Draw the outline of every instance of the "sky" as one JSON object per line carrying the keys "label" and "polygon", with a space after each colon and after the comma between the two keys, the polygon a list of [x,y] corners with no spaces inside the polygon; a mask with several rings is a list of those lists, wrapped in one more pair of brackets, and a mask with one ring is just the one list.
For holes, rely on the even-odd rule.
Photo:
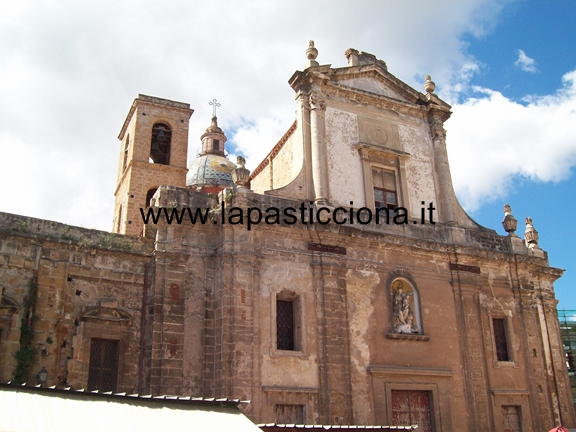
{"label": "sky", "polygon": [[294,121],[294,94],[286,81],[306,64],[305,51],[311,38],[319,51],[318,62],[336,67],[346,66],[345,50],[350,47],[374,54],[386,62],[391,73],[421,92],[425,75],[431,74],[438,95],[452,105],[452,117],[446,122],[448,151],[457,197],[468,213],[481,224],[502,234],[503,205],[509,203],[519,223],[517,234],[524,233],[524,217],[531,216],[552,266],[567,270],[555,286],[560,308],[576,310],[576,259],[573,251],[576,240],[576,42],[576,3],[572,0],[467,0],[280,1],[108,0],[0,0],[0,181],[2,185],[1,211],[110,231],[120,146],[117,136],[134,98],[140,93],[189,103],[195,111],[190,121],[189,163],[201,149],[199,137],[210,122],[211,108],[207,103],[216,97],[221,104],[217,115],[228,136],[227,152],[246,156],[249,170],[256,166]]}

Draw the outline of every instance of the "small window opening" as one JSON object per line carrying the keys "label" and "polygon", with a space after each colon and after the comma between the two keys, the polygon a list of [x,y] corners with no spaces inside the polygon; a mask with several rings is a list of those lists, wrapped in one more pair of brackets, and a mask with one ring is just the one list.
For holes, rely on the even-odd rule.
{"label": "small window opening", "polygon": [[497,359],[499,361],[511,361],[509,354],[506,331],[506,323],[504,318],[493,318],[493,327]]}
{"label": "small window opening", "polygon": [[130,136],[128,135],[126,139],[125,144],[123,158],[123,170],[125,170],[127,165],[128,156],[129,146]]}
{"label": "small window opening", "polygon": [[216,151],[220,151],[220,143],[218,139],[214,139],[213,142],[213,150]]}
{"label": "small window opening", "polygon": [[152,206],[151,205],[151,201],[158,188],[153,188],[149,190],[148,191],[146,197],[145,205],[144,208]]}
{"label": "small window opening", "polygon": [[169,165],[170,161],[171,135],[171,130],[169,126],[161,123],[158,123],[153,126],[152,133],[152,137],[150,153],[150,158],[153,163],[160,164]]}
{"label": "small window opening", "polygon": [[378,168],[373,168],[372,172],[374,188],[375,208],[381,208],[396,209],[398,205],[395,172]]}

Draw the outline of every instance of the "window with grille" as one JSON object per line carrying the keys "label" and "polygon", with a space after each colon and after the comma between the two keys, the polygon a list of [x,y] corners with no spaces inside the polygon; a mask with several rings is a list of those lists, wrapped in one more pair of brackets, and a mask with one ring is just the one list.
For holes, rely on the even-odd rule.
{"label": "window with grille", "polygon": [[278,350],[295,350],[295,329],[294,300],[287,300],[277,299],[276,304],[276,324],[277,336],[276,341]]}
{"label": "window with grille", "polygon": [[509,354],[508,347],[506,327],[506,323],[504,318],[493,318],[493,327],[495,343],[497,360],[500,361],[511,361]]}
{"label": "window with grille", "polygon": [[276,404],[276,424],[305,424],[305,405],[292,405]]}
{"label": "window with grille", "polygon": [[507,406],[503,405],[502,408],[504,432],[520,432],[522,431],[520,406],[513,406],[511,405]]}
{"label": "window with grille", "polygon": [[118,372],[118,363],[119,343],[118,341],[102,339],[91,339],[88,385],[88,390],[99,390],[100,392],[109,391],[116,391]]}
{"label": "window with grille", "polygon": [[396,209],[398,206],[396,180],[394,171],[372,167],[372,172],[374,191],[375,207],[376,209],[381,208]]}
{"label": "window with grille", "polygon": [[220,151],[220,145],[219,145],[220,143],[218,139],[214,139],[213,142],[213,150],[216,151]]}
{"label": "window with grille", "polygon": [[430,432],[434,431],[431,408],[431,396],[429,391],[420,391],[392,390],[391,394],[392,410],[392,421],[393,425],[418,425],[418,431],[426,432]]}

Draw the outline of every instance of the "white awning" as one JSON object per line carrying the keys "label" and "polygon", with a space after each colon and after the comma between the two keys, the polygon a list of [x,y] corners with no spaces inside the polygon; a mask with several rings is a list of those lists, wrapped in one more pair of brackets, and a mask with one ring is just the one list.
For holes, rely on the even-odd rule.
{"label": "white awning", "polygon": [[146,397],[88,393],[66,390],[55,390],[7,385],[0,385],[0,431],[56,431],[61,432],[76,431],[90,432],[94,431],[153,432],[165,431],[226,432],[234,431],[243,432],[260,432],[262,431],[238,410],[238,401],[195,398]]}

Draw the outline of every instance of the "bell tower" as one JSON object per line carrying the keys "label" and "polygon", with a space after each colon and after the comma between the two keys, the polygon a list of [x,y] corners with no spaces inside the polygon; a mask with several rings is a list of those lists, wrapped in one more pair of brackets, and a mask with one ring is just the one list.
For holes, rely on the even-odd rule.
{"label": "bell tower", "polygon": [[189,104],[139,94],[134,101],[123,125],[118,138],[121,142],[118,177],[115,193],[113,232],[130,235],[141,235],[143,230],[143,222],[141,217],[140,208],[146,208],[158,187],[164,185],[186,187],[188,136],[189,120],[193,112]]}

